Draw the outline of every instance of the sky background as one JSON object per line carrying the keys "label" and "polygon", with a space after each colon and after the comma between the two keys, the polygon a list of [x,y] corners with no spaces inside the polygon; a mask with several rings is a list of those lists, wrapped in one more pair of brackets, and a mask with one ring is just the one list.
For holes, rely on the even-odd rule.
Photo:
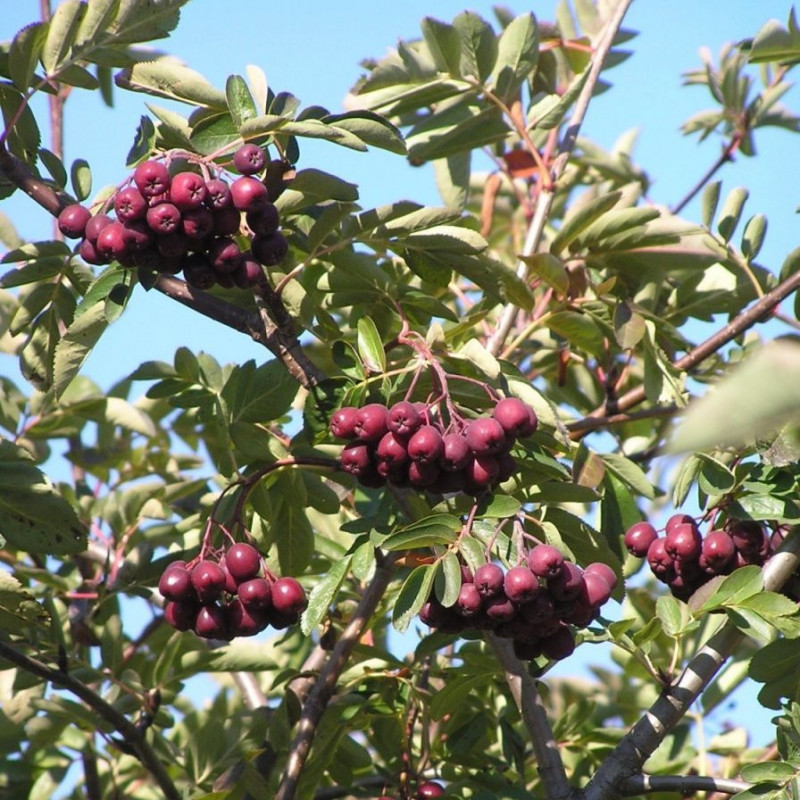
{"label": "sky background", "polygon": [[[382,56],[401,38],[419,37],[419,22],[426,14],[448,22],[467,7],[495,24],[491,3],[480,0],[405,0],[401,3],[352,0],[342,3],[301,0],[279,4],[248,0],[192,0],[184,10],[178,30],[157,46],[178,57],[222,89],[229,73],[244,74],[247,63],[261,66],[274,90],[290,90],[305,106],[318,104],[340,112],[345,94],[362,73],[360,59]],[[674,0],[668,3],[636,0],[624,25],[641,33],[626,45],[635,55],[606,75],[615,87],[592,103],[581,133],[608,149],[624,132],[638,128],[639,138],[634,157],[652,178],[651,201],[671,205],[679,200],[717,157],[721,141],[712,138],[701,144],[680,134],[680,123],[696,112],[713,106],[705,88],[681,88],[681,72],[700,66],[699,47],[708,46],[716,61],[722,44],[753,36],[770,16],[786,23],[791,4],[774,0]],[[269,355],[250,339],[187,310],[155,292],[147,294],[138,288],[124,316],[111,327],[86,364],[85,371],[104,389],[150,358],[171,361],[176,347],[183,345],[210,353],[221,362],[264,361]],[[740,184],[751,190],[744,218],[761,211],[768,217],[770,229],[759,261],[777,273],[784,256],[798,243],[796,209],[800,203],[800,183],[795,179],[799,139],[782,130],[757,131],[758,159],[739,158],[721,172],[723,195]],[[75,91],[67,103],[65,161],[84,156],[92,165],[95,191],[125,178],[125,159],[146,102],[155,98],[117,91],[115,109],[107,109],[97,93]],[[330,144],[301,142],[301,167],[320,167],[359,185],[363,208],[404,199],[439,205],[431,167],[410,168],[403,158],[378,151],[356,153]],[[0,203],[0,209],[13,219],[25,239],[49,238],[52,220],[28,198],[20,195]],[[737,705],[715,720],[748,721],[756,744],[772,739],[771,713],[756,705],[753,686],[736,696]],[[9,40],[20,27],[37,19],[39,0],[0,0],[0,38]],[[600,648],[584,647],[581,659],[569,659],[557,668],[557,674],[573,674],[588,661],[608,660]],[[507,4],[516,14],[531,9],[542,22],[552,18],[554,0],[534,4]],[[0,354],[1,374],[18,376],[15,359]],[[783,101],[792,108],[800,108],[795,89]],[[696,201],[684,211],[685,218],[698,219]]]}

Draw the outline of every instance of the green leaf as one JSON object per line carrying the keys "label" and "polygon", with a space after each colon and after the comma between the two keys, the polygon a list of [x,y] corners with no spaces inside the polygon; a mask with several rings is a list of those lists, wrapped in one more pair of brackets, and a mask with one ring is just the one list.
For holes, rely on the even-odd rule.
{"label": "green leaf", "polygon": [[92,178],[90,166],[86,160],[80,158],[73,161],[70,171],[70,178],[74,193],[79,202],[82,202],[90,196],[92,187]]}
{"label": "green leaf", "polygon": [[744,766],[740,772],[741,778],[746,781],[754,783],[760,783],[766,781],[775,781],[784,782],[790,780],[796,776],[797,772],[796,767],[789,763],[777,761],[750,764]]}
{"label": "green leaf", "polygon": [[469,195],[469,184],[471,172],[471,165],[472,157],[471,152],[465,152],[434,160],[433,163],[436,182],[439,193],[446,206],[459,210],[465,208]]}
{"label": "green leaf", "polygon": [[752,565],[740,568],[724,578],[718,585],[713,593],[701,606],[695,613],[701,613],[720,608],[735,608],[744,601],[763,590],[763,575],[760,567]]}
{"label": "green leaf", "polygon": [[477,14],[466,10],[453,19],[453,26],[458,32],[461,40],[460,49],[461,62],[460,67],[460,73],[475,78],[482,83],[492,74],[497,58],[497,39],[490,25]]}
{"label": "green leaf", "polygon": [[55,75],[68,55],[76,39],[83,14],[87,6],[80,0],[63,0],[55,9],[48,25],[46,38],[42,48],[41,61],[47,75]]}
{"label": "green leaf", "polygon": [[128,153],[126,160],[126,167],[133,168],[148,157],[152,153],[155,148],[157,138],[155,126],[150,118],[143,115],[140,119],[132,146]]}
{"label": "green leaf", "polygon": [[573,205],[574,211],[570,211],[564,220],[561,227],[551,243],[550,251],[554,254],[558,254],[567,247],[584,231],[616,205],[622,196],[620,189],[606,194],[601,194],[585,203]]}
{"label": "green leaf", "polygon": [[610,453],[600,455],[607,469],[623,482],[644,497],[652,500],[655,496],[655,489],[639,466],[635,463],[621,454]]}
{"label": "green leaf", "polygon": [[743,254],[748,261],[756,258],[761,249],[766,234],[767,226],[767,218],[762,214],[756,214],[747,223],[743,233],[741,247]]}
{"label": "green leaf", "polygon": [[448,73],[454,77],[460,77],[461,47],[461,40],[458,30],[453,26],[430,17],[425,17],[421,23],[422,33],[436,67],[441,73]]}
{"label": "green leaf", "polygon": [[465,359],[470,362],[484,375],[491,381],[495,381],[501,375],[501,366],[499,362],[478,339],[467,339],[464,344],[455,351],[451,356]]}
{"label": "green leaf", "polygon": [[389,550],[401,550],[428,547],[435,545],[446,545],[455,541],[461,528],[461,523],[459,519],[450,515],[438,514],[421,519],[416,522],[398,529],[383,541],[382,546]]}
{"label": "green leaf", "polygon": [[561,260],[550,253],[542,252],[527,256],[519,256],[535,275],[536,275],[555,290],[560,296],[566,296],[569,289],[569,278],[566,268]]}
{"label": "green leaf", "polygon": [[357,344],[360,357],[369,371],[383,374],[386,370],[386,358],[383,344],[376,326],[372,318],[364,316],[359,319],[357,325]]}
{"label": "green leaf", "polygon": [[706,228],[710,229],[719,201],[721,185],[721,181],[715,181],[708,184],[703,191],[701,197],[701,219],[703,224]]}
{"label": "green leaf", "polygon": [[[0,625],[3,631],[18,634],[25,633],[31,624],[43,625],[47,623],[49,618],[45,610],[14,576],[4,570],[0,572]],[[8,724],[8,719],[4,716],[4,724]]]}
{"label": "green leaf", "polygon": [[67,177],[66,171],[62,162],[57,156],[50,151],[44,148],[40,148],[38,153],[39,157],[54,181],[60,189],[66,189]]}
{"label": "green leaf", "polygon": [[238,129],[229,113],[219,113],[212,112],[194,122],[190,136],[190,140],[194,148],[203,154],[207,155],[225,149],[240,141]]}
{"label": "green leaf", "polygon": [[109,323],[105,313],[105,302],[98,302],[74,319],[56,346],[53,370],[53,392],[57,398],[61,396],[78,372],[94,346],[99,340]]}
{"label": "green leaf", "polygon": [[328,115],[322,118],[322,122],[332,125],[337,129],[349,132],[368,145],[401,155],[406,154],[406,145],[401,131],[387,119],[380,115],[367,110],[359,110],[337,115]]}
{"label": "green leaf", "polygon": [[347,555],[340,559],[334,561],[327,573],[313,588],[308,599],[308,605],[301,618],[301,630],[308,637],[326,615],[331,604],[338,593],[340,587],[349,570],[352,555]]}
{"label": "green leaf", "polygon": [[454,605],[458,597],[462,581],[461,566],[455,553],[448,550],[439,562],[439,571],[436,577],[436,593],[442,605],[449,608]]}
{"label": "green leaf", "polygon": [[31,84],[36,67],[46,39],[48,35],[48,26],[40,22],[27,25],[17,33],[12,42],[8,56],[8,68],[10,77],[17,88],[24,93]]}
{"label": "green leaf", "polygon": [[413,570],[402,586],[395,602],[392,615],[392,623],[396,630],[403,632],[407,629],[410,622],[418,613],[430,595],[437,569],[437,565],[422,565]]}
{"label": "green leaf", "polygon": [[258,110],[244,78],[238,75],[230,75],[226,83],[226,94],[228,109],[238,132],[246,121],[258,116]]}
{"label": "green leaf", "polygon": [[702,464],[699,475],[699,487],[708,495],[721,495],[732,491],[736,483],[735,477],[732,471],[721,462],[704,453],[698,453],[697,456]]}
{"label": "green leaf", "polygon": [[562,94],[554,93],[546,96],[535,104],[528,112],[529,128],[536,130],[550,130],[560,125],[569,110],[579,95],[589,75],[589,70],[585,70],[580,74],[575,76],[566,91]]}
{"label": "green leaf", "polygon": [[150,95],[227,112],[227,98],[225,94],[211,85],[201,74],[172,60],[162,58],[138,63],[120,72],[115,78],[115,83],[121,88],[145,93]]}
{"label": "green leaf", "polygon": [[777,20],[770,20],[760,29],[749,48],[748,60],[753,63],[776,62],[782,64],[792,64],[800,61],[800,30],[797,25],[794,7],[790,13],[788,30],[782,26]]}
{"label": "green leaf", "polygon": [[90,0],[87,5],[86,11],[81,22],[80,28],[76,37],[76,44],[82,48],[91,47],[95,41],[109,35],[114,28],[113,24],[118,13],[121,0]]}
{"label": "green leaf", "polygon": [[659,620],[661,621],[664,632],[670,637],[674,637],[681,632],[684,626],[683,620],[683,616],[679,602],[674,597],[667,595],[658,597],[656,604],[656,613]]}
{"label": "green leaf", "polygon": [[492,76],[492,82],[495,94],[507,104],[511,104],[516,97],[523,82],[531,77],[537,66],[539,55],[539,32],[536,20],[532,13],[526,13],[517,17],[503,30],[498,43],[498,53]]}
{"label": "green leaf", "polygon": [[619,346],[624,350],[633,349],[642,339],[646,332],[646,326],[644,318],[639,314],[633,311],[627,302],[619,302],[614,309],[614,327],[615,337]]}
{"label": "green leaf", "polygon": [[478,506],[477,516],[483,518],[495,518],[499,519],[511,517],[519,513],[521,506],[520,501],[512,496],[500,494],[497,494],[481,500]]}
{"label": "green leaf", "polygon": [[0,530],[8,546],[29,553],[63,555],[81,552],[87,547],[87,531],[78,518],[72,506],[59,494],[41,471],[34,465],[27,452],[9,442],[0,440],[0,486],[4,487],[0,495]]}
{"label": "green leaf", "polygon": [[730,240],[737,226],[745,203],[749,195],[748,189],[739,187],[732,190],[727,197],[722,207],[717,225],[717,230],[726,242]]}
{"label": "green leaf", "polygon": [[455,105],[426,117],[409,132],[406,141],[409,157],[414,161],[427,161],[464,153],[496,142],[506,138],[510,131],[501,111],[493,106],[483,108],[474,102]]}
{"label": "green leaf", "polygon": [[691,488],[698,476],[703,463],[697,455],[691,454],[683,462],[678,472],[673,485],[672,502],[675,508],[682,506]]}
{"label": "green leaf", "polygon": [[277,199],[276,204],[282,213],[286,213],[289,209],[302,207],[314,202],[328,200],[334,200],[342,202],[354,202],[358,199],[359,195],[357,186],[324,171],[313,168],[308,168],[299,171],[291,183],[290,188],[284,191]]}
{"label": "green leaf", "polygon": [[[439,720],[447,714],[453,714],[463,707],[470,694],[476,689],[486,685],[491,679],[491,675],[483,675],[457,674],[445,681],[441,689],[433,694],[430,704],[430,715],[435,720]],[[506,797],[512,797],[511,794],[506,793]]]}
{"label": "green leaf", "polygon": [[263,423],[278,419],[289,411],[299,389],[297,382],[278,360],[273,360],[256,367],[255,362],[250,360],[232,369],[221,391],[221,395],[230,411],[232,420],[253,423]]}

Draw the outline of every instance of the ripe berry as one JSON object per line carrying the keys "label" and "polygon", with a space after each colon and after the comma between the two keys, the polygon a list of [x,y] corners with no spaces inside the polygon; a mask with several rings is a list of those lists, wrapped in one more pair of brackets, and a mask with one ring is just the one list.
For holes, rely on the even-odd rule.
{"label": "ripe berry", "polygon": [[225,237],[221,237],[213,240],[208,248],[208,256],[214,269],[223,273],[232,273],[238,267],[242,260],[243,255],[237,243],[232,239]]}
{"label": "ripe berry", "polygon": [[728,567],[734,562],[737,548],[731,536],[725,530],[714,530],[707,534],[703,539],[700,558],[700,566],[712,574],[724,574]]}
{"label": "ripe berry", "polygon": [[207,257],[202,254],[196,253],[187,257],[184,263],[183,272],[186,283],[193,287],[201,290],[205,290],[209,289],[215,285],[217,281],[217,275]]}
{"label": "ripe berry", "polygon": [[530,602],[521,607],[521,615],[529,622],[534,625],[540,626],[555,618],[555,605],[553,600],[547,592],[539,592]]}
{"label": "ripe berry", "polygon": [[78,248],[78,252],[82,259],[88,263],[88,264],[97,265],[108,263],[108,259],[103,258],[97,251],[95,245],[89,239],[83,239]]}
{"label": "ripe berry", "polygon": [[228,570],[237,582],[246,581],[254,577],[258,574],[260,567],[260,555],[257,549],[251,544],[244,542],[237,542],[229,547],[225,554],[225,564]]}
{"label": "ripe berry", "polygon": [[231,207],[232,202],[230,188],[226,182],[220,179],[213,178],[205,182],[206,192],[205,204],[210,208],[214,210],[220,210]]}
{"label": "ripe berry", "polygon": [[358,409],[356,417],[355,432],[360,439],[367,442],[378,442],[388,432],[387,423],[388,408],[384,405],[379,403],[370,403]]}
{"label": "ripe berry", "polygon": [[168,171],[166,167],[163,163],[155,161],[147,161],[138,165],[134,172],[133,178],[134,182],[142,195],[147,198],[153,197],[161,194],[167,191],[170,183],[170,179]]}
{"label": "ripe berry", "polygon": [[330,430],[333,436],[343,439],[352,439],[357,437],[356,426],[358,419],[358,408],[351,406],[344,406],[332,414],[330,421]]}
{"label": "ripe berry", "polygon": [[241,225],[241,216],[240,212],[231,206],[214,211],[213,218],[213,234],[219,236],[232,236],[239,232]]}
{"label": "ripe berry", "polygon": [[276,232],[280,224],[279,212],[274,204],[267,202],[255,211],[247,212],[246,217],[247,225],[254,234],[266,236]]}
{"label": "ripe berry", "polygon": [[610,599],[612,588],[606,579],[599,572],[593,571],[584,573],[583,577],[584,585],[580,598],[586,605],[598,608],[606,603]]}
{"label": "ripe berry", "polygon": [[537,428],[538,420],[532,409],[521,400],[515,397],[508,397],[500,400],[493,409],[492,415],[506,433],[516,438],[531,435]]}
{"label": "ripe berry", "polygon": [[675,573],[675,564],[673,559],[666,551],[664,538],[657,538],[651,543],[646,556],[648,564],[651,570],[656,577],[665,582],[669,580]]}
{"label": "ripe berry", "polygon": [[307,599],[305,591],[301,585],[295,578],[289,577],[278,578],[271,586],[271,595],[273,607],[278,613],[294,616],[298,616],[307,607]]}
{"label": "ripe berry", "polygon": [[386,463],[392,466],[399,466],[404,464],[409,461],[409,456],[403,441],[398,438],[394,433],[388,432],[383,436],[378,444],[376,451],[376,456],[378,460]]}
{"label": "ripe berry", "polygon": [[116,259],[123,258],[128,252],[128,248],[124,236],[122,223],[115,221],[104,227],[98,236],[97,241],[95,246],[98,253],[102,258],[111,259]]}
{"label": "ripe berry", "polygon": [[746,555],[751,555],[760,551],[763,545],[764,539],[764,529],[760,523],[752,520],[735,520],[726,527],[729,533],[737,550]]}
{"label": "ripe berry", "polygon": [[540,590],[539,582],[537,578],[527,566],[518,566],[510,569],[506,573],[504,579],[504,587],[505,595],[514,603],[519,604],[527,602],[533,599]]}
{"label": "ripe berry", "polygon": [[356,440],[356,441],[344,447],[340,456],[341,465],[343,470],[362,479],[364,475],[372,465],[372,452],[370,447],[362,441]]}
{"label": "ripe berry", "polygon": [[497,595],[503,590],[504,584],[504,570],[499,566],[492,563],[488,563],[477,568],[474,575],[473,583],[483,597],[491,597]]}
{"label": "ripe berry", "polygon": [[280,232],[275,232],[267,235],[258,235],[253,238],[251,242],[251,251],[255,259],[265,266],[271,267],[280,264],[289,252],[288,242]]}
{"label": "ripe berry", "polygon": [[227,633],[230,638],[237,636],[252,636],[264,630],[268,625],[269,617],[264,611],[248,607],[237,596],[226,608],[225,613]]}
{"label": "ripe berry", "polygon": [[218,597],[223,591],[225,584],[225,576],[224,572],[217,562],[207,560],[203,560],[194,566],[191,572],[191,582],[195,589],[200,600],[205,603],[212,601]]}
{"label": "ripe berry", "polygon": [[683,561],[696,561],[700,555],[702,543],[702,538],[694,522],[680,524],[671,528],[664,537],[664,544],[667,553],[675,559]]}
{"label": "ripe berry", "polygon": [[240,601],[248,610],[265,610],[272,607],[272,591],[270,582],[264,578],[254,578],[241,582],[237,588],[237,594]]}
{"label": "ripe berry", "polygon": [[199,606],[196,602],[190,601],[170,601],[165,604],[164,609],[164,617],[170,625],[180,631],[187,631],[194,628],[197,618]]}
{"label": "ripe berry", "polygon": [[262,182],[255,178],[247,176],[243,176],[234,180],[230,187],[233,206],[238,210],[247,212],[256,210],[264,205],[268,202],[267,190],[265,186]]}
{"label": "ripe berry", "polygon": [[243,254],[237,267],[230,275],[235,285],[242,289],[247,289],[258,285],[262,280],[264,275],[262,265],[247,255]]}
{"label": "ripe berry", "polygon": [[161,576],[158,585],[158,589],[165,599],[175,601],[181,601],[192,600],[196,597],[194,587],[192,586],[190,573],[185,567],[170,565]]}
{"label": "ripe berry", "polygon": [[432,425],[422,425],[409,439],[407,448],[409,456],[413,461],[428,464],[437,463],[441,457],[444,451],[443,437],[437,428]]}
{"label": "ripe berry", "polygon": [[170,258],[181,257],[187,254],[190,248],[190,240],[181,231],[157,237],[156,247],[159,253],[164,256]]}
{"label": "ripe berry", "polygon": [[228,638],[228,630],[226,622],[225,614],[220,607],[212,604],[202,605],[198,612],[194,627],[195,633],[202,638],[217,639],[224,639]]}
{"label": "ripe berry", "polygon": [[618,579],[617,575],[611,567],[602,562],[594,562],[587,565],[584,569],[584,577],[590,574],[595,574],[604,579],[609,585],[612,592],[618,584]]}
{"label": "ripe berry", "polygon": [[464,470],[467,480],[467,484],[471,491],[479,493],[488,488],[497,481],[500,471],[500,466],[498,460],[494,456],[488,455],[475,455]]}
{"label": "ripe berry", "polygon": [[671,516],[667,521],[665,527],[665,533],[667,533],[675,527],[682,524],[692,524],[697,525],[695,520],[691,515],[679,513]]}
{"label": "ripe berry", "polygon": [[639,522],[631,526],[626,532],[624,538],[624,545],[631,554],[638,558],[644,558],[650,545],[658,536],[654,526],[648,522]]}
{"label": "ripe berry", "polygon": [[390,431],[402,437],[409,437],[419,428],[422,423],[422,418],[416,407],[411,403],[407,401],[400,401],[389,408],[387,419],[387,426]]}
{"label": "ripe berry", "polygon": [[453,607],[462,617],[473,617],[481,611],[483,602],[482,597],[477,587],[472,583],[462,583],[457,600]]}
{"label": "ripe berry", "polygon": [[114,200],[114,206],[117,217],[120,221],[130,221],[142,219],[145,217],[148,207],[146,199],[139,190],[133,187],[127,187],[116,193]]}
{"label": "ripe berry", "polygon": [[430,798],[436,798],[444,795],[444,788],[438,782],[432,781],[426,781],[418,785],[417,792],[417,796],[418,800],[430,800]]}
{"label": "ripe berry", "polygon": [[169,234],[180,230],[181,222],[181,214],[178,208],[172,203],[162,203],[148,209],[146,215],[147,223],[152,230],[159,234]]}
{"label": "ripe berry", "polygon": [[234,153],[233,160],[234,165],[237,171],[244,175],[252,175],[261,171],[266,165],[266,154],[264,149],[252,143],[245,143]]}
{"label": "ripe berry", "polygon": [[472,459],[472,454],[470,449],[464,436],[456,433],[450,433],[443,436],[443,451],[440,461],[442,469],[451,472],[457,472],[466,468],[470,463]]}
{"label": "ripe berry", "polygon": [[558,576],[548,579],[548,590],[555,600],[560,602],[574,600],[581,596],[585,590],[585,581],[582,570],[575,564],[565,560]]}
{"label": "ripe berry", "polygon": [[184,211],[182,215],[182,231],[191,239],[204,239],[212,234],[214,230],[214,217],[210,210],[204,207]]}
{"label": "ripe berry", "polygon": [[172,179],[169,191],[170,201],[180,209],[184,211],[198,208],[203,204],[207,194],[206,184],[202,176],[197,173],[187,171],[176,174]]}
{"label": "ripe berry", "polygon": [[84,234],[86,239],[93,244],[95,244],[99,235],[103,228],[110,224],[113,220],[110,216],[103,214],[99,214],[92,217],[87,221]]}
{"label": "ripe berry", "polygon": [[142,252],[150,248],[154,241],[155,236],[143,220],[136,220],[123,223],[122,228],[122,235],[127,249],[135,253]]}
{"label": "ripe berry", "polygon": [[569,656],[574,652],[575,646],[574,637],[569,627],[564,626],[559,628],[556,632],[542,639],[540,643],[541,651],[543,655],[552,660],[561,660]]}
{"label": "ripe berry", "polygon": [[78,202],[67,206],[59,213],[57,221],[59,229],[64,236],[68,238],[80,238],[84,235],[86,226],[91,217],[90,211]]}
{"label": "ripe berry", "polygon": [[482,417],[470,423],[466,431],[466,440],[469,447],[475,454],[486,455],[493,455],[502,451],[506,446],[506,433],[498,421],[489,417]]}
{"label": "ripe berry", "polygon": [[487,599],[484,609],[485,616],[494,624],[510,622],[516,616],[516,607],[506,595],[502,592]]}
{"label": "ripe berry", "polygon": [[414,486],[427,488],[433,486],[437,481],[441,473],[438,463],[426,463],[418,461],[412,461],[408,466],[408,470],[407,475],[409,483]]}
{"label": "ripe berry", "polygon": [[562,565],[565,563],[564,554],[554,546],[543,544],[538,544],[530,552],[528,556],[528,566],[532,573],[541,578],[549,579],[558,577],[561,573]]}

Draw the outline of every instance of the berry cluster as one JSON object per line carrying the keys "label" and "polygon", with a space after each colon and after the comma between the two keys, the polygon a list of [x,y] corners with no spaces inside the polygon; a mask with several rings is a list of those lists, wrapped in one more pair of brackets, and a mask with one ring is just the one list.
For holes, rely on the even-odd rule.
{"label": "berry cluster", "polygon": [[695,518],[686,514],[675,514],[668,519],[664,529],[664,535],[660,537],[654,526],[646,521],[634,524],[625,532],[624,543],[631,555],[646,559],[654,576],[669,587],[673,595],[680,599],[687,599],[701,586],[717,575],[726,575],[738,568],[748,565],[762,565],[780,543],[775,537],[768,537],[761,523],[750,520],[729,520],[723,528],[713,530],[702,536]]}
{"label": "berry cluster", "polygon": [[[241,175],[229,183],[207,162],[197,161],[194,165],[181,162],[186,169],[171,174],[166,162],[151,159],[140,164],[95,216],[82,204],[70,204],[58,215],[58,227],[65,237],[82,239],[76,250],[88,264],[101,265],[116,261],[125,267],[138,267],[170,274],[183,273],[186,282],[195,288],[208,289],[215,285],[246,288],[257,283],[263,275],[263,266],[271,267],[280,263],[288,253],[288,243],[279,230],[280,219],[265,182],[256,175],[268,168],[266,152],[255,144],[245,144],[233,155],[233,165]],[[250,245],[241,249],[242,234]],[[113,207],[116,219],[110,216]]]}
{"label": "berry cluster", "polygon": [[359,408],[347,406],[335,411],[330,421],[330,430],[334,436],[348,441],[340,456],[342,469],[356,477],[364,486],[379,487],[387,481],[396,486],[412,486],[440,494],[459,492],[478,495],[510,477],[516,468],[516,461],[509,453],[517,438],[531,435],[537,428],[537,417],[531,408],[518,398],[510,397],[498,400],[491,414],[468,422],[452,416],[446,426],[437,410],[423,403],[401,401],[389,407],[380,403],[371,403]]}
{"label": "berry cluster", "polygon": [[170,564],[160,578],[158,588],[165,599],[164,616],[168,623],[180,631],[192,630],[202,638],[229,640],[237,636],[253,636],[270,625],[279,630],[297,622],[307,603],[306,593],[297,580],[291,577],[274,578],[264,566],[262,578],[262,559],[257,549],[248,543],[238,542],[228,547],[219,559],[199,557],[192,562],[175,561]]}
{"label": "berry cluster", "polygon": [[515,652],[520,659],[531,660],[543,655],[552,660],[561,660],[573,653],[575,642],[572,627],[586,627],[599,615],[600,609],[609,599],[617,583],[617,576],[609,566],[600,562],[590,564],[584,569],[566,559],[559,548],[539,543],[528,552],[527,565],[514,566],[506,571],[495,563],[483,564],[472,574],[466,567],[462,567],[462,583],[457,600],[452,607],[444,607],[433,594],[420,611],[420,618],[425,624],[447,633],[459,633],[467,629],[490,630],[499,636],[512,639]]}

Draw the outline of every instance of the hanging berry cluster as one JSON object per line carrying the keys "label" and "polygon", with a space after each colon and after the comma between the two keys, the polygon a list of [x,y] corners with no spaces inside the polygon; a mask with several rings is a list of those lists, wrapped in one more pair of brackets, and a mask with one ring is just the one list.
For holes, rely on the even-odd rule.
{"label": "hanging berry cluster", "polygon": [[269,170],[286,171],[284,162],[267,162],[266,150],[249,142],[234,152],[232,165],[240,175],[229,182],[215,165],[186,153],[167,153],[162,160],[149,160],[139,164],[133,173],[94,215],[82,204],[72,204],[63,209],[58,218],[59,229],[65,237],[81,239],[76,251],[88,264],[101,265],[116,261],[122,265],[170,274],[182,273],[188,285],[205,290],[214,286],[246,288],[255,284],[263,277],[263,267],[277,266],[288,253],[287,241],[280,231],[280,216],[267,187],[277,182],[269,179]]}

